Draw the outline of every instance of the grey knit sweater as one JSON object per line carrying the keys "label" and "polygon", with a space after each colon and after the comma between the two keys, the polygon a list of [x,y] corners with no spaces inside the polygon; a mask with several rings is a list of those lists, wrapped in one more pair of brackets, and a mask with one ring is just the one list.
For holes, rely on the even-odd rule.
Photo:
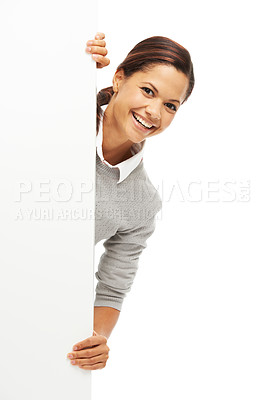
{"label": "grey knit sweater", "polygon": [[99,261],[98,270],[95,274],[97,280],[96,293],[94,305],[111,307],[121,311],[123,301],[126,295],[130,290],[138,268],[139,258],[143,250],[147,245],[146,241],[151,236],[155,229],[156,223],[155,217],[162,207],[161,197],[149,179],[144,167],[143,159],[138,165],[122,182],[118,183],[119,177],[119,170],[104,164],[96,152],[96,186],[95,223],[95,244],[104,239],[103,245],[105,249]]}

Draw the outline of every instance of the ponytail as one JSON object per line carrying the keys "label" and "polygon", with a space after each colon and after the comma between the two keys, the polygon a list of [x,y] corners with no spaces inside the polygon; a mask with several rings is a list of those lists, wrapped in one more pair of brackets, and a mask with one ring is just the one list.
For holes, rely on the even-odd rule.
{"label": "ponytail", "polygon": [[101,107],[103,105],[109,104],[110,101],[114,93],[112,85],[99,91],[97,95],[97,132],[98,134],[99,126],[103,113],[103,111]]}

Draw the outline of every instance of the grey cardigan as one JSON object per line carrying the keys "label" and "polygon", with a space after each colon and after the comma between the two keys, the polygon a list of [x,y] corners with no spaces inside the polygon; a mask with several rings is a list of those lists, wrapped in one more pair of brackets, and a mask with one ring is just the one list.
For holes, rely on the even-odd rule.
{"label": "grey cardigan", "polygon": [[156,223],[155,217],[162,207],[162,201],[160,195],[151,182],[144,168],[143,159],[138,165],[123,181],[118,184],[119,176],[119,170],[104,164],[96,152],[96,193],[95,216],[95,244],[104,239],[103,245],[105,249],[99,261],[98,270],[95,274],[97,280],[96,293],[94,305],[112,307],[121,311],[123,301],[126,295],[130,290],[138,267],[139,258],[143,250],[147,245],[146,241],[151,236],[155,229]]}

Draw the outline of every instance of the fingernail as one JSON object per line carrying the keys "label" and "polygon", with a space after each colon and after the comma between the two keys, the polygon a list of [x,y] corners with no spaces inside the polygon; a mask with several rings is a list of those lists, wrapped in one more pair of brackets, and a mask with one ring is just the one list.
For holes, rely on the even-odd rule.
{"label": "fingernail", "polygon": [[96,39],[100,39],[100,36],[98,35],[95,36]]}
{"label": "fingernail", "polygon": [[75,364],[76,362],[77,361],[73,360],[72,359],[71,364]]}
{"label": "fingernail", "polygon": [[69,359],[70,358],[73,358],[73,355],[72,354],[68,354]]}
{"label": "fingernail", "polygon": [[87,44],[88,45],[92,45],[94,43],[92,41],[88,41]]}
{"label": "fingernail", "polygon": [[73,350],[78,350],[78,348],[79,347],[75,346],[74,345]]}
{"label": "fingernail", "polygon": [[90,47],[89,47],[87,47],[87,51],[89,51],[90,53],[91,49]]}

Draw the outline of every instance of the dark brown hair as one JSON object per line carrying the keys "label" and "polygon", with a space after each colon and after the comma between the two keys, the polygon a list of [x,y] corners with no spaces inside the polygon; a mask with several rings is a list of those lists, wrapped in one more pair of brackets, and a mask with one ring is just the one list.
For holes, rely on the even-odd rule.
{"label": "dark brown hair", "polygon": [[[194,78],[193,66],[189,52],[182,46],[169,38],[160,36],[153,36],[138,43],[128,54],[123,62],[118,67],[116,71],[123,70],[125,77],[128,78],[136,72],[141,71],[147,71],[155,65],[158,64],[166,64],[174,66],[179,71],[183,72],[189,78],[189,84],[185,98],[181,104],[183,104],[189,97],[193,89],[195,81]],[[109,103],[114,93],[112,85],[99,91],[97,95],[97,132],[98,132],[100,120],[103,113],[101,106]]]}

